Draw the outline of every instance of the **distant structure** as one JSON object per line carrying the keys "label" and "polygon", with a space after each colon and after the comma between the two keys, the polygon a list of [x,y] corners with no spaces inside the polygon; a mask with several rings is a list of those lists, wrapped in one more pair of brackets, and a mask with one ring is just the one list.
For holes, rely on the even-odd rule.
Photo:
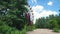
{"label": "distant structure", "polygon": [[34,16],[33,11],[30,7],[31,6],[25,6],[27,7],[29,11],[27,12],[25,12],[26,20],[27,20],[27,24],[31,26],[32,25],[33,25]]}

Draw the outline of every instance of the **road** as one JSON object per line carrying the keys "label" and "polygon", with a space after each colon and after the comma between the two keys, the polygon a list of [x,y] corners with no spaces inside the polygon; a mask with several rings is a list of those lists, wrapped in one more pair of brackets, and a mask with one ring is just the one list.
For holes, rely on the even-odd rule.
{"label": "road", "polygon": [[27,34],[60,34],[60,33],[52,32],[52,30],[46,29],[35,29],[37,30],[27,32]]}

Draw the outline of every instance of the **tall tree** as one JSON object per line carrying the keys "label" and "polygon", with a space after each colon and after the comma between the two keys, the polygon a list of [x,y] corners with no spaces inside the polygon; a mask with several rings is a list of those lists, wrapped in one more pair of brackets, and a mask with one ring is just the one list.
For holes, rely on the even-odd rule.
{"label": "tall tree", "polygon": [[2,16],[0,20],[5,21],[3,22],[7,22],[4,24],[7,24],[12,27],[16,27],[18,29],[22,29],[26,23],[26,20],[24,15],[22,14],[26,11],[28,11],[28,9],[24,6],[28,6],[27,0],[0,0],[0,13],[5,16]]}

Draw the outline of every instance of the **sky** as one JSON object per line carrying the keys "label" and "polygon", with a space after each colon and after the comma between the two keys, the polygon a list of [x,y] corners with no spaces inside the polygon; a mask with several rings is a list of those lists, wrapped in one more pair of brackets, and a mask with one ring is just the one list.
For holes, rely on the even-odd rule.
{"label": "sky", "polygon": [[36,19],[43,17],[45,17],[53,14],[54,15],[58,15],[59,12],[58,11],[60,8],[60,0],[28,0],[28,3],[32,9],[34,14],[34,21],[35,23]]}

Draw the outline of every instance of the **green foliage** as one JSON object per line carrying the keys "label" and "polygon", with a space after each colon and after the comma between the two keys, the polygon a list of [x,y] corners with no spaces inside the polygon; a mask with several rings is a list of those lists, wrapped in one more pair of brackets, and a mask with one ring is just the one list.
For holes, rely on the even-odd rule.
{"label": "green foliage", "polygon": [[35,26],[38,28],[46,28],[48,24],[45,19],[46,18],[40,18],[42,19],[39,18],[36,22]]}
{"label": "green foliage", "polygon": [[[26,20],[24,15],[22,14],[26,11],[28,11],[28,8],[25,7],[25,5],[28,6],[27,0],[0,0],[0,34],[25,34],[26,30],[25,24],[26,26]],[[3,11],[4,11],[4,12],[3,13]],[[21,30],[21,31],[20,32],[20,30]]]}
{"label": "green foliage", "polygon": [[32,26],[28,26],[27,31],[32,31]]}
{"label": "green foliage", "polygon": [[2,23],[5,23],[0,21],[0,25],[1,23],[0,28],[0,33],[3,34],[26,34],[26,28],[28,27],[24,26],[23,30],[21,30],[21,31],[16,29],[16,28],[8,26],[8,25]]}
{"label": "green foliage", "polygon": [[35,25],[37,28],[46,28],[53,29],[54,27],[54,31],[56,28],[56,31],[58,27],[60,30],[60,16],[58,15],[54,15],[56,16],[52,15],[48,16],[50,17],[43,18],[45,17],[37,19]]}
{"label": "green foliage", "polygon": [[[1,17],[0,17],[0,20],[2,20],[2,21],[7,22],[5,24],[7,24],[8,26],[17,28],[17,29],[22,30],[22,28],[24,28],[24,25],[26,24],[26,19],[25,19],[25,16],[23,15],[24,11],[27,11],[29,9],[24,6],[27,5],[28,7],[27,0],[10,0],[8,1],[8,0],[2,0],[0,1],[0,6],[2,7],[0,9],[1,12],[0,12],[1,14],[0,15]],[[5,12],[2,12],[5,11]],[[4,14],[4,15],[3,15]],[[2,16],[1,15],[2,15]]]}
{"label": "green foliage", "polygon": [[53,32],[59,32],[59,28],[55,28],[57,27],[53,28]]}
{"label": "green foliage", "polygon": [[26,30],[28,31],[32,31],[32,30],[36,29],[35,25],[31,25],[33,26],[27,26]]}
{"label": "green foliage", "polygon": [[50,19],[49,24],[50,27],[48,28],[53,28],[58,27],[58,23],[57,20],[51,20]]}
{"label": "green foliage", "polygon": [[26,24],[24,28],[21,32],[20,30],[20,34],[26,34],[26,30],[27,32],[26,28],[27,28]]}

